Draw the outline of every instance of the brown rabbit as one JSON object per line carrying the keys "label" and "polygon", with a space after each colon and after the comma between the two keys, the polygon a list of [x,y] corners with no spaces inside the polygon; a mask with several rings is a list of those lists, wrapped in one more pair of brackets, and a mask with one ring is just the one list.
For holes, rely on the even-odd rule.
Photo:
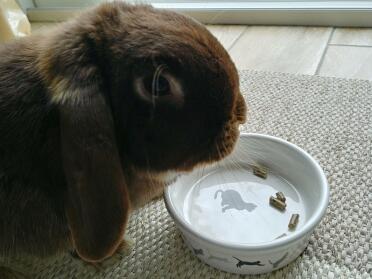
{"label": "brown rabbit", "polygon": [[100,262],[113,255],[121,244],[130,210],[160,195],[171,173],[193,170],[195,166],[219,160],[231,152],[239,135],[238,125],[245,121],[246,107],[240,91],[237,71],[228,54],[216,39],[200,24],[189,18],[173,12],[155,9],[149,6],[110,3],[101,5],[80,15],[78,19],[65,23],[45,34],[30,36],[2,47],[0,51],[0,256],[7,258],[24,254],[43,257],[73,248],[85,262]]}

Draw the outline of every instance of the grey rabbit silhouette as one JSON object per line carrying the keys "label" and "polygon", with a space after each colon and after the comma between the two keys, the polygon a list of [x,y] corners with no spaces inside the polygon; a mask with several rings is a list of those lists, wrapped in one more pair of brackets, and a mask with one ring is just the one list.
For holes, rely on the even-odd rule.
{"label": "grey rabbit silhouette", "polygon": [[252,203],[248,203],[243,200],[239,192],[238,191],[229,189],[229,190],[222,191],[224,190],[218,190],[215,192],[214,199],[218,198],[218,193],[221,193],[221,197],[222,199],[221,204],[222,208],[222,212],[224,212],[229,209],[246,210],[249,212],[253,211],[257,206],[256,205]]}

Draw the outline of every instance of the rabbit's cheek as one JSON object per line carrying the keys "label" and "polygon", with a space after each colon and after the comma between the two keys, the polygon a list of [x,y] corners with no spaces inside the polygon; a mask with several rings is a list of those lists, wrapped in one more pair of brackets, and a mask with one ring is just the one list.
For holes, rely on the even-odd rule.
{"label": "rabbit's cheek", "polygon": [[236,120],[238,123],[239,124],[244,124],[247,120],[247,113],[248,109],[244,99],[242,95],[240,94],[239,93],[238,98],[235,111]]}

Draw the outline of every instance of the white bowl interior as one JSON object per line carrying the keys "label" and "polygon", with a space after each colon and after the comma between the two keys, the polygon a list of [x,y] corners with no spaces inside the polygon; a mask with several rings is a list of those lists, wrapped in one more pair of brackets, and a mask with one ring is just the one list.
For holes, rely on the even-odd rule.
{"label": "white bowl interior", "polygon": [[[324,177],[320,169],[313,159],[306,153],[293,145],[286,142],[272,137],[250,134],[241,137],[233,153],[226,159],[215,165],[196,170],[189,174],[180,177],[177,182],[168,188],[169,201],[180,219],[197,234],[209,239],[213,239],[227,244],[240,245],[258,245],[271,242],[298,233],[311,223],[315,222],[314,218],[319,218],[319,210],[325,207],[324,203],[327,189],[324,189]],[[269,205],[269,197],[280,191],[287,197],[287,209],[282,212]],[[251,167],[254,163],[267,167],[269,171],[267,179],[263,179],[254,175]],[[290,218],[293,213],[300,213],[300,219],[296,229],[292,231],[287,228]]]}

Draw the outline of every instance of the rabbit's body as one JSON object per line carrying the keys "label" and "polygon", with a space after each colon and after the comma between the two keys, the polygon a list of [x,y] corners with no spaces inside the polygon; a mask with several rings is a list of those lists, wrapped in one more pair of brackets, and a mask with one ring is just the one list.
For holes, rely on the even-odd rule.
{"label": "rabbit's body", "polygon": [[40,167],[37,162],[48,165],[46,158],[51,152],[57,152],[52,148],[56,146],[56,142],[50,143],[50,150],[46,150],[51,139],[48,134],[55,132],[54,140],[58,139],[58,112],[55,107],[48,106],[48,102],[47,91],[44,85],[40,74],[37,70],[37,62],[38,54],[36,50],[32,48],[35,37],[33,37],[11,44],[0,50],[0,116],[1,146],[0,169],[10,175],[13,173],[18,176],[22,174],[26,176],[35,175],[39,176],[40,172],[45,172],[45,169]]}
{"label": "rabbit's body", "polygon": [[[28,253],[40,256],[47,256],[71,248],[71,244],[65,211],[63,198],[66,194],[66,184],[61,160],[60,135],[58,108],[50,102],[51,93],[45,85],[41,73],[37,71],[42,48],[38,42],[43,41],[43,37],[35,36],[20,40],[0,50],[0,129],[1,133],[0,160],[0,211],[2,215],[0,225],[0,256],[10,256],[16,254]],[[145,172],[136,174],[129,166],[124,173],[130,181],[132,207],[136,208],[162,194],[163,188],[168,179],[166,174],[152,174]]]}
{"label": "rabbit's body", "polygon": [[42,255],[54,253],[59,249],[65,249],[69,242],[69,232],[64,211],[64,203],[63,198],[66,190],[59,145],[59,124],[57,107],[49,104],[47,90],[37,69],[38,52],[35,43],[40,39],[37,37],[30,37],[9,45],[5,48],[0,50],[0,174],[0,256],[7,256],[16,253],[28,253]]}
{"label": "rabbit's body", "polygon": [[68,22],[46,34],[25,38],[0,48],[0,256],[10,258],[22,254],[46,256],[74,248],[82,259],[89,262],[99,262],[112,255],[122,241],[128,215],[131,210],[160,195],[171,173],[190,170],[197,165],[219,160],[231,152],[238,137],[238,125],[245,121],[246,108],[239,89],[237,72],[226,51],[204,27],[189,19],[174,13],[156,10],[146,6],[130,6],[120,3],[102,5],[83,14],[78,21]]}
{"label": "rabbit's body", "polygon": [[[35,71],[38,67],[37,62],[40,56],[37,45],[42,38],[36,36],[21,40],[0,51],[0,129],[1,133],[0,160],[0,212],[2,213],[0,225],[0,255],[5,256],[22,253],[29,253],[41,256],[47,256],[71,247],[63,199],[66,194],[66,184],[61,160],[59,116],[57,107],[49,102],[51,94],[44,85],[40,72]],[[145,172],[137,174],[128,167],[125,172],[131,185],[132,207],[137,207],[160,195],[167,180],[166,175],[149,174]]]}

